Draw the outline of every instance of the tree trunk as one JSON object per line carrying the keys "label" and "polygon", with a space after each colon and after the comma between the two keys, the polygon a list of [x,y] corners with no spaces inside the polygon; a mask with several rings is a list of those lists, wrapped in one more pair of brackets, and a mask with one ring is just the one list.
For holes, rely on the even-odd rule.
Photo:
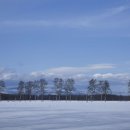
{"label": "tree trunk", "polygon": [[93,99],[93,95],[91,93],[91,100],[90,98],[91,102]]}
{"label": "tree trunk", "polygon": [[56,97],[56,102],[58,98],[57,99],[57,94]]}
{"label": "tree trunk", "polygon": [[31,95],[29,95],[29,100],[31,100]]}
{"label": "tree trunk", "polygon": [[70,102],[71,100],[71,93],[70,95]]}
{"label": "tree trunk", "polygon": [[106,93],[105,95],[105,102],[106,100]]}
{"label": "tree trunk", "polygon": [[37,99],[37,95],[35,93],[35,101]]}
{"label": "tree trunk", "polygon": [[88,101],[88,95],[86,93],[86,101]]}
{"label": "tree trunk", "polygon": [[19,96],[19,100],[21,100],[21,93]]}
{"label": "tree trunk", "polygon": [[60,94],[59,96],[59,101],[60,99]]}
{"label": "tree trunk", "polygon": [[101,95],[101,102],[102,100],[102,93]]}
{"label": "tree trunk", "polygon": [[66,102],[67,100],[67,94],[66,96]]}

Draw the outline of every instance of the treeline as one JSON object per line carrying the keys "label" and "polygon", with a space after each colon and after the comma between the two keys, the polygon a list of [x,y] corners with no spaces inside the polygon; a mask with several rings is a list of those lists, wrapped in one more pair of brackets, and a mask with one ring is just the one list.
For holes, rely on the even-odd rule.
{"label": "treeline", "polygon": [[[34,94],[35,96],[40,95],[42,100],[43,100],[43,98],[46,93],[46,91],[45,90],[48,84],[48,83],[45,79],[41,79],[36,81],[32,81],[26,82],[20,81],[18,85],[18,93],[20,97],[21,100],[23,94],[30,96],[29,97],[30,100]],[[74,79],[71,78],[64,80],[61,78],[55,78],[53,82],[54,83],[54,87],[56,95],[56,100],[60,100],[61,96],[62,95],[66,95],[66,100],[68,99],[68,95],[70,100],[71,100],[73,94],[76,88],[74,86],[75,82]],[[88,85],[86,92],[87,90],[86,95],[89,95],[91,100],[93,100],[94,95],[101,95],[101,100],[106,100],[106,96],[109,94],[112,94],[112,92],[110,88],[109,82],[107,80],[103,81],[98,81],[95,79],[91,79],[89,82],[89,87]],[[105,98],[104,99],[102,98],[103,94]]]}
{"label": "treeline", "polygon": [[59,101],[63,100],[66,101],[73,101],[71,100],[75,101],[104,101],[106,97],[106,101],[130,101],[130,96],[116,95],[106,95],[108,96],[102,95],[102,100],[101,99],[101,95],[93,95],[93,99],[92,100],[90,95],[72,95],[70,100],[70,96],[62,95],[61,94],[59,99],[58,100],[57,95],[44,95],[43,97],[40,95],[33,95],[32,94],[31,99],[29,95],[21,95],[21,99],[20,96],[17,94],[2,94],[1,96],[1,100],[12,101],[18,100],[23,101],[41,100],[42,101],[46,100],[50,100],[54,101],[52,100],[56,101],[54,100]]}
{"label": "treeline", "polygon": [[[75,90],[76,90],[75,85],[75,81],[73,78],[69,78],[65,80],[64,80],[61,78],[54,78],[53,82],[54,90],[54,94],[50,93],[48,94],[46,90],[47,90],[48,84],[49,84],[46,79],[43,79],[32,81],[23,82],[25,81],[19,81],[17,89],[17,94],[13,95],[9,95],[8,93],[8,97],[5,93],[4,97],[2,96],[1,95],[1,91],[5,89],[5,82],[2,80],[0,80],[0,100],[3,99],[10,99],[8,98],[15,100],[44,100],[48,99],[53,100],[80,100],[78,99],[87,100],[112,100],[121,99],[121,100],[125,99],[129,99],[128,96],[120,96],[116,98],[113,97],[117,95],[113,95],[112,93],[112,90],[111,90],[109,82],[106,80],[99,80],[93,79],[89,80],[89,84],[85,91],[86,91],[86,94],[82,95],[78,95],[74,94]],[[128,87],[128,93],[129,91],[130,86],[130,82],[129,80]]]}

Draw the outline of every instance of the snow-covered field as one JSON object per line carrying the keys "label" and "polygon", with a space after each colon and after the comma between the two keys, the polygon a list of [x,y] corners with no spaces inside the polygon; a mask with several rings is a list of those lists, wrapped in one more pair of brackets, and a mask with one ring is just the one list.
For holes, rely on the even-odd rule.
{"label": "snow-covered field", "polygon": [[11,102],[1,101],[0,104],[0,130],[130,130],[130,102],[88,102],[82,101],[79,102],[75,101],[67,101],[69,102],[63,101],[24,101],[18,102],[20,101]]}

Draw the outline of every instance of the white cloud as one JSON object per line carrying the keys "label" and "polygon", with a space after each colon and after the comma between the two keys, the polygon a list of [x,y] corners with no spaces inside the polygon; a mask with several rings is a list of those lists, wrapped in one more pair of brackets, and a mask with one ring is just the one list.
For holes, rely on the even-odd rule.
{"label": "white cloud", "polygon": [[62,77],[62,75],[54,73],[42,71],[34,71],[36,72],[32,72],[29,74],[29,78],[43,78],[41,77],[48,78],[52,78],[57,76],[58,77]]}
{"label": "white cloud", "polygon": [[30,74],[31,77],[36,77],[34,78],[41,77],[49,77],[47,78],[51,77],[49,78],[54,77],[65,77],[63,78],[70,77],[74,77],[80,79],[85,76],[90,72],[92,72],[98,70],[102,70],[111,69],[115,68],[115,65],[113,64],[93,64],[95,65],[90,65],[86,67],[62,67],[54,68],[43,71],[35,71]]}
{"label": "white cloud", "polygon": [[16,73],[9,69],[4,68],[0,68],[0,80],[12,80],[16,78],[17,77]]}
{"label": "white cloud", "polygon": [[97,70],[107,69],[111,69],[115,68],[115,65],[113,64],[93,64],[95,65],[91,65],[86,67],[65,67],[53,68],[46,71],[50,73],[51,71],[51,73],[64,74],[70,74],[83,73],[92,71]]}
{"label": "white cloud", "polygon": [[103,70],[111,72],[113,71],[110,69],[113,69],[117,66],[113,64],[93,64],[95,65],[91,65],[84,67],[64,67],[54,68],[42,71],[36,71],[32,72],[29,74],[21,74],[21,75],[17,73],[10,69],[1,68],[0,71],[0,81],[1,79],[4,80],[33,80],[37,79],[42,78],[50,79],[51,80],[56,77],[60,77],[64,79],[65,78],[74,78],[77,82],[81,82],[83,81],[87,82],[88,80],[92,78],[101,79],[107,79],[112,81],[113,80],[120,82],[121,80],[125,82],[129,80],[130,78],[130,74],[128,73],[103,73],[105,74],[99,73],[95,73]]}
{"label": "white cloud", "polygon": [[114,64],[96,64],[92,65],[88,67],[90,70],[94,70],[107,69],[112,69],[116,67],[116,65]]}
{"label": "white cloud", "polygon": [[126,73],[107,73],[105,74],[94,74],[93,77],[96,78],[108,79],[112,79],[123,80],[129,80],[130,78],[130,74]]}

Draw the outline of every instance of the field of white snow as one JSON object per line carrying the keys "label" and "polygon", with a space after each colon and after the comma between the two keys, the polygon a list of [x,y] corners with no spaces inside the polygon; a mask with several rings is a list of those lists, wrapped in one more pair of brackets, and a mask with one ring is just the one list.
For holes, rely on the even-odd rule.
{"label": "field of white snow", "polygon": [[13,102],[1,101],[0,104],[0,130],[130,130],[130,102],[94,102],[96,101],[91,102],[79,101],[80,102],[74,101],[22,101],[17,101]]}

